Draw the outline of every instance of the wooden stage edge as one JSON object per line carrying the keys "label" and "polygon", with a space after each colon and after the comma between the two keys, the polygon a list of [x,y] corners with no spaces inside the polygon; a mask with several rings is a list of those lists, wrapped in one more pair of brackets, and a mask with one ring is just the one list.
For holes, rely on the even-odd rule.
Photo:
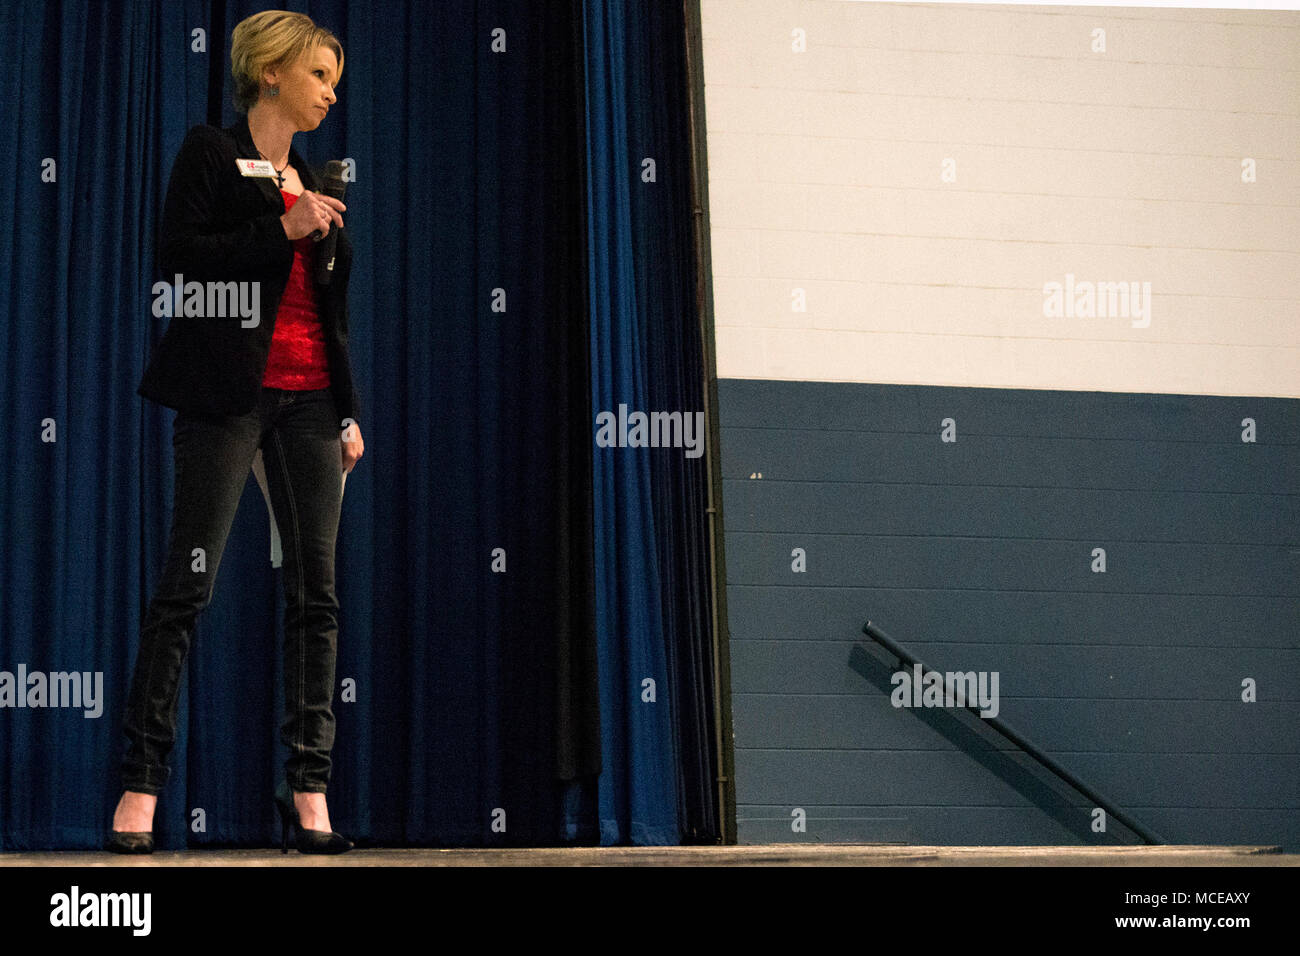
{"label": "wooden stage edge", "polygon": [[503,849],[426,849],[360,848],[338,856],[305,856],[293,850],[285,856],[277,850],[212,850],[160,851],[150,855],[128,856],[102,852],[0,852],[0,867],[165,867],[169,866],[202,867],[343,866],[354,867],[574,867],[627,866],[656,867],[725,866],[976,866],[1047,867],[1060,866],[1223,867],[1300,866],[1300,855],[1280,852],[1277,846],[1142,846],[1120,847],[1043,846],[933,846],[821,844],[779,844],[755,846],[615,847]]}

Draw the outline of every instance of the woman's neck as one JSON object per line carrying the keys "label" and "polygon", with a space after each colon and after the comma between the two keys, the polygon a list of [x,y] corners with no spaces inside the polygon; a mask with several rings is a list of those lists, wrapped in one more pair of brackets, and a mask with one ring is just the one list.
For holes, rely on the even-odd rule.
{"label": "woman's neck", "polygon": [[281,116],[270,109],[257,105],[248,111],[248,121],[250,133],[256,147],[278,168],[287,163],[293,134],[297,130]]}

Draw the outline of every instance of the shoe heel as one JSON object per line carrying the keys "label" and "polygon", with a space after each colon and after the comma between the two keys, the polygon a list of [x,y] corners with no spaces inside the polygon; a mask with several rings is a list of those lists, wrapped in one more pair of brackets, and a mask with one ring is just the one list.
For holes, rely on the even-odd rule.
{"label": "shoe heel", "polygon": [[287,798],[289,802],[287,807],[285,803],[286,796],[278,788],[275,797],[275,804],[279,814],[282,826],[281,838],[282,854],[288,854],[288,843],[290,827],[294,812],[292,804],[291,792]]}

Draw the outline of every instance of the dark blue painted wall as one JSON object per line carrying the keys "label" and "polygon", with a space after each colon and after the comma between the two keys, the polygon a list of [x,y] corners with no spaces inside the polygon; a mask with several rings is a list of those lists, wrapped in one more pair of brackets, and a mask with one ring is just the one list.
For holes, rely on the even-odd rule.
{"label": "dark blue painted wall", "polygon": [[[865,675],[848,662],[868,618],[938,671],[998,671],[1000,717],[1171,843],[1300,844],[1300,400],[722,379],[719,390],[739,841],[743,842],[894,842],[948,844],[1132,843],[1136,838],[1112,819],[1105,834],[1090,829],[1092,804],[1057,783],[976,720],[953,713],[894,708],[888,696],[892,661]],[[940,441],[944,418],[956,420],[956,442]],[[1094,547],[1106,549],[1106,573],[1092,571]],[[1257,702],[1242,702],[1244,678],[1257,682]],[[794,548],[806,551],[807,571],[791,571]],[[1256,442],[1241,441],[1245,417],[1256,421]],[[806,812],[807,832],[792,831],[794,809]]]}

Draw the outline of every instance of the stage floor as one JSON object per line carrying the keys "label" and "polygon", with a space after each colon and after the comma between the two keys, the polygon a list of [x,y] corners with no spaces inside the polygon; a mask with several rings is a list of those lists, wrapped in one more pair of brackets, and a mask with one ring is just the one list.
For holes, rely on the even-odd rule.
{"label": "stage floor", "polygon": [[1300,867],[1300,854],[1281,854],[1276,847],[1240,846],[1088,847],[977,847],[791,844],[754,846],[550,848],[526,849],[414,849],[362,848],[337,856],[305,856],[292,849],[284,856],[277,850],[192,850],[128,856],[102,852],[52,852],[0,853],[0,867],[78,866],[193,867],[346,866],[351,867],[634,866],[909,866],[932,867],[971,866],[1131,866]]}

